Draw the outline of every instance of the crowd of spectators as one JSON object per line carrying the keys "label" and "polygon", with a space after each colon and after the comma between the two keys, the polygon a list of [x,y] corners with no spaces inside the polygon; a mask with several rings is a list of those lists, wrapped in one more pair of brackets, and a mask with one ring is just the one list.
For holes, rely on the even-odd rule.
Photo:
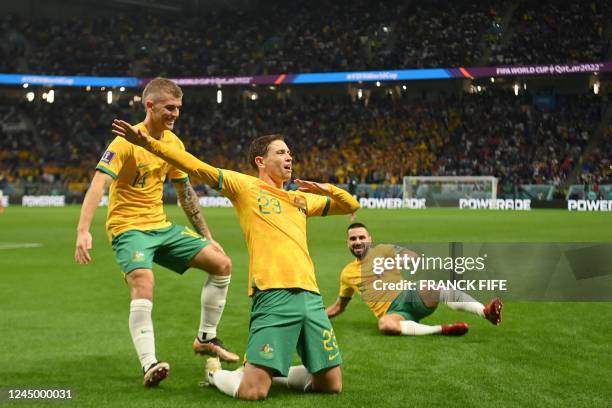
{"label": "crowd of spectators", "polygon": [[[225,76],[313,72],[472,66],[480,64],[538,64],[605,61],[611,50],[610,26],[606,23],[612,20],[612,5],[606,0],[579,2],[568,0],[522,0],[514,11],[507,27],[500,27],[501,17],[511,8],[511,3],[495,0],[450,2],[439,0],[420,2],[401,0],[378,1],[358,0],[323,0],[274,3],[270,0],[261,0],[245,10],[230,10],[219,7],[193,14],[122,13],[61,19],[22,17],[10,14],[0,17],[0,72],[22,72],[42,74],[124,76]],[[487,47],[491,49],[489,61],[481,61]]]}
{"label": "crowd of spectators", "polygon": [[[249,141],[261,134],[280,133],[285,134],[294,156],[294,177],[346,184],[351,179],[361,183],[400,184],[402,177],[408,175],[494,175],[505,185],[524,184],[552,184],[559,187],[579,162],[584,149],[598,125],[605,107],[601,97],[593,95],[558,95],[547,109],[538,106],[528,94],[517,97],[512,92],[488,91],[484,93],[421,99],[386,94],[373,96],[368,100],[347,97],[307,96],[278,99],[271,94],[257,99],[227,100],[220,105],[199,95],[187,95],[175,132],[183,139],[188,150],[215,166],[252,173],[245,156]],[[19,119],[13,122],[27,125],[3,128],[0,140],[0,173],[11,181],[21,180],[63,184],[73,191],[84,191],[100,156],[111,139],[109,129],[113,118],[120,117],[135,121],[142,118],[142,109],[135,105],[130,107],[127,96],[122,102],[106,106],[99,94],[81,93],[58,97],[55,103],[27,103],[0,110]],[[596,153],[598,158],[588,159],[590,173],[599,177],[606,168],[600,164],[610,162],[610,143],[604,143]],[[605,134],[609,141],[612,130]]]}
{"label": "crowd of spectators", "polygon": [[607,61],[610,52],[611,40],[609,23],[612,19],[612,3],[606,0],[573,1],[569,0],[546,1],[538,0],[521,0],[507,28],[512,31],[509,39],[500,43],[493,43],[489,65],[500,65],[557,64],[579,62],[598,62]]}
{"label": "crowd of spectators", "polygon": [[130,105],[120,104],[106,105],[99,95],[88,95],[73,96],[60,94],[57,101],[52,104],[44,102],[38,103],[0,104],[0,114],[14,118],[13,124],[7,126],[4,118],[0,133],[0,178],[6,183],[11,182],[19,184],[29,183],[44,184],[81,191],[86,189],[95,166],[108,142],[109,123],[116,117],[124,117],[130,113]]}
{"label": "crowd of spectators", "polygon": [[[604,0],[581,2],[566,0],[521,1],[513,14],[508,27],[501,29],[500,20],[510,8],[510,3],[497,0],[447,2],[440,0],[417,2],[402,0],[377,1],[359,0],[323,0],[274,3],[270,0],[261,0],[245,10],[230,10],[219,7],[191,14],[121,13],[59,19],[22,17],[10,14],[0,17],[0,72],[22,72],[43,74],[125,76],[224,76],[313,72],[472,66],[485,63],[482,58],[488,47],[492,47],[489,64],[509,64],[583,62],[604,61],[609,51],[610,37],[606,23],[612,20],[612,7]],[[484,41],[493,37],[501,40],[504,29],[512,33],[506,41]]]}
{"label": "crowd of spectators", "polygon": [[596,130],[605,109],[605,104],[600,97],[592,95],[556,95],[552,106],[542,107],[534,103],[530,95],[519,97],[500,93],[486,96],[476,95],[464,99],[461,129],[440,156],[437,172],[446,175],[494,175],[500,179],[504,189],[511,190],[515,184],[550,184],[558,187],[564,182],[581,159],[583,151]]}
{"label": "crowd of spectators", "polygon": [[504,12],[507,3],[495,0],[488,0],[476,2],[458,1],[451,2],[439,0],[425,2],[413,2],[403,11],[403,15],[397,25],[397,37],[391,59],[393,66],[411,68],[429,68],[471,66],[478,65],[484,51],[481,41],[485,36],[493,31],[500,14]]}
{"label": "crowd of spectators", "polygon": [[592,151],[584,158],[580,164],[580,170],[577,183],[597,186],[604,184],[612,184],[612,123],[605,128],[602,138],[593,151]]}

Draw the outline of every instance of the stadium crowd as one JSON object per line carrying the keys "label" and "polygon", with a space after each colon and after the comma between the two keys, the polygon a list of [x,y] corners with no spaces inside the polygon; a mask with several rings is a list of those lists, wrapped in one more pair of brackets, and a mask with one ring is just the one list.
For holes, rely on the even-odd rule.
{"label": "stadium crowd", "polygon": [[[600,121],[605,106],[602,98],[592,95],[557,95],[553,107],[545,109],[533,103],[531,95],[514,96],[511,92],[489,92],[443,97],[431,100],[385,95],[372,96],[366,105],[365,100],[324,96],[307,96],[278,99],[273,95],[261,95],[257,101],[228,99],[219,105],[197,94],[188,95],[175,130],[185,143],[188,150],[216,166],[250,172],[244,158],[246,146],[255,135],[278,133],[286,135],[294,154],[294,177],[344,184],[352,180],[360,183],[401,184],[401,177],[408,175],[493,175],[501,178],[503,184],[561,184],[580,161],[583,151]],[[113,118],[120,117],[136,121],[142,117],[142,111],[138,104],[130,105],[128,96],[111,105],[104,104],[98,93],[63,94],[53,103],[24,103],[18,106],[0,105],[5,116],[0,141],[0,173],[13,182],[39,181],[45,183],[60,183],[77,192],[84,191],[97,161],[110,140],[109,127]],[[596,153],[599,158],[586,163],[603,163],[611,157],[610,144],[604,144]],[[591,173],[601,175],[602,169],[588,168]]]}
{"label": "stadium crowd", "polygon": [[[280,7],[269,4],[271,0],[261,0],[252,8],[238,11],[214,8],[200,15],[130,14],[63,19],[25,18],[10,14],[0,17],[0,72],[72,75],[135,76],[226,76],[331,71],[472,66],[480,64],[487,47],[492,46],[490,64],[511,64],[604,61],[611,44],[605,22],[612,21],[612,7],[604,0],[584,2],[558,1],[523,1],[514,12],[508,28],[512,33],[507,41],[495,42],[483,41],[492,36],[501,38],[500,18],[508,8],[508,3],[497,0],[478,2],[446,2],[439,0],[415,3],[398,0],[372,2],[343,0],[332,2],[325,0],[287,2]],[[328,11],[323,19],[318,11],[323,8]]]}
{"label": "stadium crowd", "polygon": [[510,65],[553,64],[579,62],[600,62],[609,60],[612,42],[609,23],[612,19],[612,4],[605,0],[593,0],[581,2],[569,0],[549,1],[525,0],[519,3],[508,26],[511,31],[508,39],[499,43],[492,42],[489,65]]}
{"label": "stadium crowd", "polygon": [[588,154],[583,159],[580,164],[580,172],[577,180],[580,184],[584,184],[596,186],[604,184],[612,184],[612,123],[605,128],[602,138],[595,148]]}

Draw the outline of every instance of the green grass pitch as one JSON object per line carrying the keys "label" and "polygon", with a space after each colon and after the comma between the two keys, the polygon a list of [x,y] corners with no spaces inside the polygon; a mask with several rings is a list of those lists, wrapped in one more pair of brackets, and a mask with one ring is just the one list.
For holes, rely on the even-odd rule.
{"label": "green grass pitch", "polygon": [[[193,269],[182,276],[157,268],[154,316],[158,357],[171,362],[172,374],[158,389],[143,389],[141,375],[127,327],[129,295],[103,230],[105,209],[98,210],[92,230],[94,235],[93,265],[77,266],[73,260],[75,231],[79,210],[77,206],[55,209],[28,209],[12,206],[0,217],[0,388],[73,388],[77,399],[66,406],[201,407],[243,405],[213,389],[197,385],[203,378],[203,359],[192,354],[191,345],[199,320],[199,296],[205,274]],[[398,406],[607,406],[612,399],[611,355],[612,351],[612,303],[507,303],[503,323],[498,329],[482,319],[441,308],[424,322],[468,321],[472,329],[462,338],[430,337],[384,337],[378,334],[373,314],[357,299],[334,323],[343,356],[344,392],[338,396],[306,395],[274,387],[268,400],[259,404],[266,407],[361,406],[393,407]],[[377,242],[424,241],[612,241],[612,218],[609,213],[570,213],[560,210],[536,210],[529,212],[436,210],[361,210],[357,219],[369,225]],[[246,295],[247,251],[232,209],[209,209],[204,211],[214,234],[233,260],[234,270],[227,306],[219,329],[220,337],[237,353],[245,352],[250,301]],[[309,245],[326,305],[336,300],[339,271],[351,258],[344,245],[344,231],[349,221],[348,216],[309,220]],[[179,224],[187,223],[179,208],[168,206],[168,215]],[[8,243],[40,243],[40,248],[2,249]]]}

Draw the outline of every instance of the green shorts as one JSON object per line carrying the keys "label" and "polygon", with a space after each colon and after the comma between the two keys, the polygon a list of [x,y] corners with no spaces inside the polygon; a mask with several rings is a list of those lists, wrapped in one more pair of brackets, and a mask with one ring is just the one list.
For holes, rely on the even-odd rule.
{"label": "green shorts", "polygon": [[434,312],[436,308],[428,308],[423,302],[416,290],[404,290],[398,294],[398,295],[392,302],[386,314],[398,314],[402,316],[407,320],[418,322],[422,319],[428,316]]}
{"label": "green shorts", "polygon": [[141,268],[152,269],[153,262],[181,274],[188,269],[188,264],[199,251],[211,242],[190,229],[175,224],[165,228],[153,230],[130,230],[112,238],[112,247],[115,253],[115,257],[123,272],[127,274],[133,270]]}
{"label": "green shorts", "polygon": [[340,365],[342,361],[336,338],[330,321],[327,315],[320,295],[299,289],[274,289],[263,291],[257,291],[253,297],[247,353],[247,361],[253,364],[270,368],[283,376],[287,376],[293,355],[296,350],[307,370],[311,373],[315,373],[321,370]]}

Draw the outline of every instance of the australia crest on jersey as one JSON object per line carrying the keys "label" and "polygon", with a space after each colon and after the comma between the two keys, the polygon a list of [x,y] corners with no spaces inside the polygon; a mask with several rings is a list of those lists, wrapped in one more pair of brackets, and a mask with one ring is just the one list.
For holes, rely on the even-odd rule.
{"label": "australia crest on jersey", "polygon": [[301,196],[297,195],[293,197],[293,203],[298,209],[301,212],[305,215],[307,214],[307,203],[305,198]]}

